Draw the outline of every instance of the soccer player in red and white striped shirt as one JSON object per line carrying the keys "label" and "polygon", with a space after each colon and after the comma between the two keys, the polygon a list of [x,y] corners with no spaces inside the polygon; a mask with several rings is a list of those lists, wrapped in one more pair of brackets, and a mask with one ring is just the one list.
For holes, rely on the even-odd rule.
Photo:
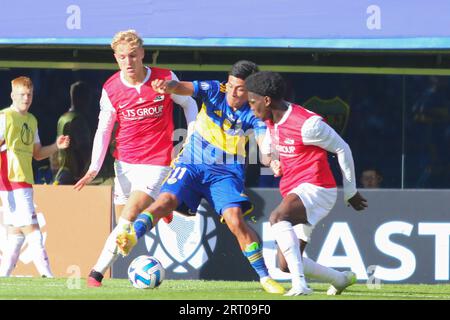
{"label": "soccer player in red and white striped shirt", "polygon": [[178,80],[174,73],[167,69],[143,66],[144,52],[143,41],[134,30],[120,31],[114,36],[111,45],[120,70],[105,82],[102,92],[98,128],[94,139],[91,163],[87,174],[75,184],[75,189],[79,190],[94,179],[101,167],[108,148],[114,126],[117,121],[118,125],[115,135],[116,144],[114,152],[115,162],[114,199],[116,212],[121,215],[115,228],[108,238],[101,254],[88,279],[88,287],[100,286],[105,272],[118,257],[116,241],[116,234],[134,221],[137,215],[151,204],[158,194],[161,185],[169,170],[173,146],[173,101],[183,107],[188,127],[193,125],[198,112],[197,104],[191,97],[156,93],[150,83],[155,79]]}
{"label": "soccer player in red and white striped shirt", "polygon": [[[246,80],[250,106],[257,117],[265,121],[268,128],[261,152],[266,155],[264,162],[270,165],[276,175],[282,175],[280,189],[283,199],[279,206],[271,213],[270,220],[274,237],[286,261],[292,277],[292,289],[285,295],[306,295],[312,293],[305,280],[304,274],[324,280],[332,284],[327,294],[340,294],[342,290],[356,281],[355,273],[349,272],[341,272],[322,266],[307,258],[302,258],[303,249],[309,241],[312,230],[316,224],[328,214],[334,206],[337,195],[336,183],[327,160],[327,152],[336,153],[343,177],[344,200],[356,210],[364,210],[367,206],[367,202],[356,189],[354,164],[351,151],[347,143],[328,125],[324,122],[322,117],[300,106],[283,100],[285,85],[284,81],[278,73],[270,72],[260,72],[250,76]],[[273,150],[279,155],[279,160],[270,160]]]}

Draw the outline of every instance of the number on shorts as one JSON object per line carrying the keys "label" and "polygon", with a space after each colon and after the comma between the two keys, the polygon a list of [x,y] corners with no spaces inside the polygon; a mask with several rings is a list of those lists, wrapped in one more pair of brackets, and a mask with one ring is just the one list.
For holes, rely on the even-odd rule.
{"label": "number on shorts", "polygon": [[170,178],[174,178],[180,180],[182,179],[184,175],[187,170],[187,168],[183,167],[177,167],[172,173]]}

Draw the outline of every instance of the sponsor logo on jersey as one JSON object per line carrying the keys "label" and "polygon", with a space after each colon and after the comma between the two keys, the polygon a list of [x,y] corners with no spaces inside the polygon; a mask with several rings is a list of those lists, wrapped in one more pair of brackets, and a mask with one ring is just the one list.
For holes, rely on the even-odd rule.
{"label": "sponsor logo on jersey", "polygon": [[213,112],[219,117],[222,117],[222,111],[221,110],[217,110]]}
{"label": "sponsor logo on jersey", "polygon": [[206,82],[200,82],[200,88],[205,91],[209,90],[210,86],[210,84]]}
{"label": "sponsor logo on jersey", "polygon": [[229,113],[228,115],[227,113],[227,118],[231,121],[235,121],[235,118],[233,114]]}
{"label": "sponsor logo on jersey", "polygon": [[151,117],[159,117],[162,115],[164,107],[163,105],[159,105],[161,106],[156,106],[140,108],[133,110],[124,110],[122,111],[122,115],[125,119],[130,120],[137,120],[146,118]]}
{"label": "sponsor logo on jersey", "polygon": [[236,124],[235,125],[235,131],[239,131],[242,127],[242,122],[241,120],[237,120]]}
{"label": "sponsor logo on jersey", "polygon": [[226,131],[230,129],[232,125],[230,121],[227,119],[225,119],[223,123],[223,129]]}
{"label": "sponsor logo on jersey", "polygon": [[294,144],[294,140],[289,138],[286,138],[284,142],[286,144],[290,144],[290,145]]}
{"label": "sponsor logo on jersey", "polygon": [[34,141],[34,134],[30,128],[29,127],[27,123],[23,123],[20,134],[22,143],[26,145],[31,145]]}
{"label": "sponsor logo on jersey", "polygon": [[154,102],[159,102],[164,100],[165,96],[163,95],[158,95],[158,97],[157,95],[153,101]]}
{"label": "sponsor logo on jersey", "polygon": [[295,151],[295,146],[290,146],[276,145],[276,150],[280,152],[280,153],[289,154],[293,154]]}
{"label": "sponsor logo on jersey", "polygon": [[127,106],[128,104],[129,106],[129,103],[121,104],[119,102],[118,107],[120,109],[121,109]]}

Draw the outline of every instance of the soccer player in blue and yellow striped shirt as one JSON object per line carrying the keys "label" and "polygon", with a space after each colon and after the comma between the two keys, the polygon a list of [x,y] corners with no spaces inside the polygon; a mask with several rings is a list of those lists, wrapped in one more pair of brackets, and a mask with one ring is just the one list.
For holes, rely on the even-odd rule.
{"label": "soccer player in blue and yellow striped shirt", "polygon": [[229,74],[227,84],[222,84],[218,81],[204,81],[182,82],[171,80],[153,80],[152,85],[154,90],[162,94],[190,95],[201,99],[202,106],[184,148],[174,161],[172,170],[162,187],[158,199],[143,213],[139,215],[130,231],[124,232],[117,237],[117,244],[122,254],[127,255],[138,240],[162,218],[169,215],[179,207],[186,207],[195,212],[202,198],[206,199],[226,223],[239,242],[241,249],[260,278],[261,283],[266,292],[284,294],[284,288],[270,278],[262,253],[262,247],[257,235],[244,220],[244,215],[254,209],[244,191],[244,183],[245,179],[244,166],[246,154],[245,147],[249,136],[253,131],[258,142],[262,142],[266,129],[265,124],[254,116],[247,102],[247,91],[245,87],[245,78],[259,70],[254,62],[242,60],[234,64]]}

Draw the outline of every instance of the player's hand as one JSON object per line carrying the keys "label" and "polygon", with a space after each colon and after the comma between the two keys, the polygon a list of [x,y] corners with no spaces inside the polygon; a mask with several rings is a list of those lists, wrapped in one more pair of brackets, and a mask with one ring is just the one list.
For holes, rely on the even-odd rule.
{"label": "player's hand", "polygon": [[348,202],[355,210],[359,211],[363,210],[368,207],[367,201],[358,191],[353,197],[348,200]]}
{"label": "player's hand", "polygon": [[282,172],[281,165],[279,160],[272,160],[270,163],[270,167],[272,170],[274,174],[274,177],[278,177],[282,176]]}
{"label": "player's hand", "polygon": [[56,144],[58,149],[65,149],[69,147],[70,143],[70,137],[65,135],[61,135],[57,137]]}
{"label": "player's hand", "polygon": [[170,81],[160,79],[156,79],[151,82],[151,83],[153,90],[161,94],[170,94],[171,92],[170,93],[169,83]]}
{"label": "player's hand", "polygon": [[97,174],[97,171],[93,170],[89,171],[88,171],[83,178],[82,178],[74,185],[74,189],[79,191],[86,185],[93,181]]}

